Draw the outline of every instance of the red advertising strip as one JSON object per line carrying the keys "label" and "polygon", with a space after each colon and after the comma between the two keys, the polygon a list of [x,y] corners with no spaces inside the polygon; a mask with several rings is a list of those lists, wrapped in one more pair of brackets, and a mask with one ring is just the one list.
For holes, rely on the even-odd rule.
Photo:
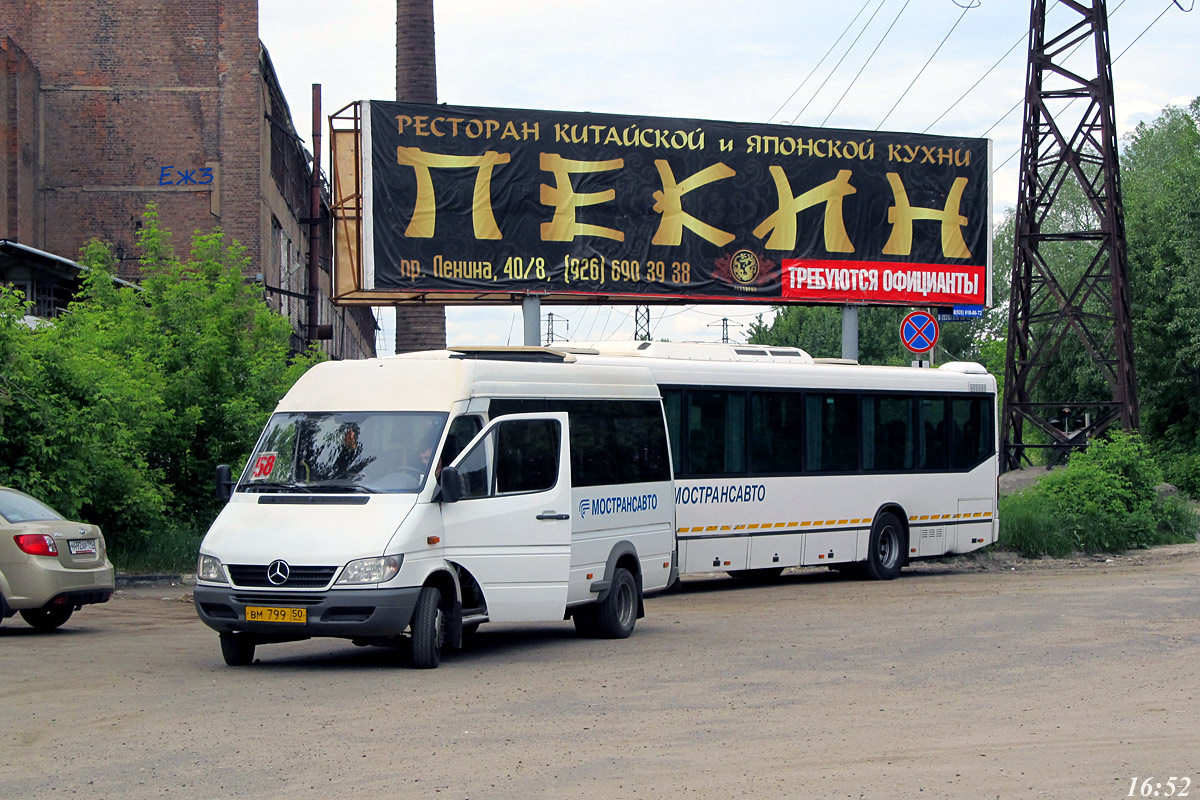
{"label": "red advertising strip", "polygon": [[782,298],[789,300],[821,303],[867,302],[925,306],[940,305],[984,305],[986,301],[986,266],[809,259],[782,259]]}

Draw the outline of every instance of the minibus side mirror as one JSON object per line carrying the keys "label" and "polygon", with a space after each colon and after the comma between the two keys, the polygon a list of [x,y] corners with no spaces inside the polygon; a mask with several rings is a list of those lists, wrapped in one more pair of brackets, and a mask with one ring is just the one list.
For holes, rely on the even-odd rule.
{"label": "minibus side mirror", "polygon": [[446,503],[454,503],[460,500],[463,495],[463,482],[462,477],[456,467],[448,466],[442,469],[440,478],[441,502]]}
{"label": "minibus side mirror", "polygon": [[223,501],[227,501],[232,497],[234,483],[231,477],[231,471],[229,465],[221,464],[216,467],[215,482],[216,496]]}

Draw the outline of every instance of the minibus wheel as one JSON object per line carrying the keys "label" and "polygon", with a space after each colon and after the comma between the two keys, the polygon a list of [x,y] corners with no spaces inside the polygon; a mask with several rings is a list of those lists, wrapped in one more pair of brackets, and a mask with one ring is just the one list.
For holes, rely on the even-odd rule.
{"label": "minibus wheel", "polygon": [[587,637],[594,637],[597,635],[596,630],[596,605],[589,605],[575,609],[572,615],[572,620],[576,631],[580,636]]}
{"label": "minibus wheel", "polygon": [[441,591],[435,586],[424,586],[420,592],[410,625],[412,661],[414,667],[421,669],[435,669],[440,663],[445,634],[444,612],[441,606]]}
{"label": "minibus wheel", "polygon": [[884,512],[877,517],[871,529],[868,557],[864,566],[866,576],[875,580],[888,580],[896,578],[900,573],[903,560],[904,536],[902,524],[896,516],[889,512]]}
{"label": "minibus wheel", "polygon": [[226,633],[220,633],[219,636],[222,655],[227,666],[246,666],[253,662],[256,644],[244,634]]}
{"label": "minibus wheel", "polygon": [[602,638],[623,639],[631,635],[636,622],[639,597],[638,585],[632,574],[624,568],[619,567],[614,570],[611,587],[604,600],[597,604],[594,613],[594,622],[596,635]]}

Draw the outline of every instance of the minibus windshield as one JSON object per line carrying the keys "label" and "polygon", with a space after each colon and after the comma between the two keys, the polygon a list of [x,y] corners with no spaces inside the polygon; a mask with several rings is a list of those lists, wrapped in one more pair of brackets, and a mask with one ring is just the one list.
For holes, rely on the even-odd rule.
{"label": "minibus windshield", "polygon": [[272,416],[256,449],[248,461],[237,488],[239,492],[381,493],[415,493],[425,485],[431,469],[437,471],[432,458],[447,419],[447,413],[429,412],[307,412],[303,413],[279,413]]}

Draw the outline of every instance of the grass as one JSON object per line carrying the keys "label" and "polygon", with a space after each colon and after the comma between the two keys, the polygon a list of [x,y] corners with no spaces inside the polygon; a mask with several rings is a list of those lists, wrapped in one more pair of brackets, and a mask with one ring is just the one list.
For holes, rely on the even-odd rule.
{"label": "grass", "polygon": [[111,546],[109,550],[109,557],[120,573],[189,573],[195,570],[199,547],[203,534],[189,529],[174,529],[154,534],[135,543]]}

